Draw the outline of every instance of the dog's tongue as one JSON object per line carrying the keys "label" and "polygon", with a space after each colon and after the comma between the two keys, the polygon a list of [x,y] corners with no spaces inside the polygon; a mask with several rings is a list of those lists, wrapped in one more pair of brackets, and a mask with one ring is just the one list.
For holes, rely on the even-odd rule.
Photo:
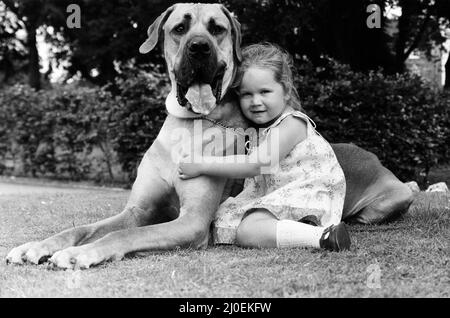
{"label": "dog's tongue", "polygon": [[185,96],[191,105],[193,111],[206,115],[208,115],[214,108],[216,104],[216,99],[212,92],[211,86],[208,84],[192,84],[189,88]]}

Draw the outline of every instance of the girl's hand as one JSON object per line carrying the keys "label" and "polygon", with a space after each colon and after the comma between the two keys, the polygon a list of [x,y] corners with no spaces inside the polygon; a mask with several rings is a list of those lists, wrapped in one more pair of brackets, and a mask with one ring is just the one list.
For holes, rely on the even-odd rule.
{"label": "girl's hand", "polygon": [[197,177],[197,176],[201,175],[201,172],[198,166],[198,164],[192,163],[180,163],[178,168],[178,172],[180,179],[184,180]]}
{"label": "girl's hand", "polygon": [[196,177],[200,175],[201,175],[201,173],[200,164],[194,163],[192,162],[192,158],[188,155],[183,155],[183,156],[180,161],[178,167],[178,174],[180,178],[180,179],[184,180]]}

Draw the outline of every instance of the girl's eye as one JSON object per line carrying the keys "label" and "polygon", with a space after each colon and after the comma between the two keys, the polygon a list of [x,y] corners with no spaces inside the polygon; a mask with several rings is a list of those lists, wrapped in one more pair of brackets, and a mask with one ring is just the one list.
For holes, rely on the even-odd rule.
{"label": "girl's eye", "polygon": [[266,94],[271,92],[268,90],[264,90],[260,92],[263,94]]}

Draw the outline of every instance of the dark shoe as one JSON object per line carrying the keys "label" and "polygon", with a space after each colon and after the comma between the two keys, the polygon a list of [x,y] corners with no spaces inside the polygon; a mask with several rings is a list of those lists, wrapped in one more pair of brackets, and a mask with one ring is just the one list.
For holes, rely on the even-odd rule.
{"label": "dark shoe", "polygon": [[332,251],[337,251],[337,252],[350,249],[351,242],[349,234],[344,223],[342,222],[337,225],[333,225],[325,229],[320,240],[320,247]]}

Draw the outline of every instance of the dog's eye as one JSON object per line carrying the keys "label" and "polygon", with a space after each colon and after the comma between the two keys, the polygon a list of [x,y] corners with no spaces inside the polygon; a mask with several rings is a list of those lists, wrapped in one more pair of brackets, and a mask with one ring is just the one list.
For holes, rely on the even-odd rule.
{"label": "dog's eye", "polygon": [[179,25],[174,28],[174,32],[178,34],[180,34],[184,33],[185,29],[185,26],[182,24]]}
{"label": "dog's eye", "polygon": [[220,26],[214,25],[216,26],[211,26],[210,31],[211,34],[215,36],[219,35],[225,32],[226,30],[226,29]]}

